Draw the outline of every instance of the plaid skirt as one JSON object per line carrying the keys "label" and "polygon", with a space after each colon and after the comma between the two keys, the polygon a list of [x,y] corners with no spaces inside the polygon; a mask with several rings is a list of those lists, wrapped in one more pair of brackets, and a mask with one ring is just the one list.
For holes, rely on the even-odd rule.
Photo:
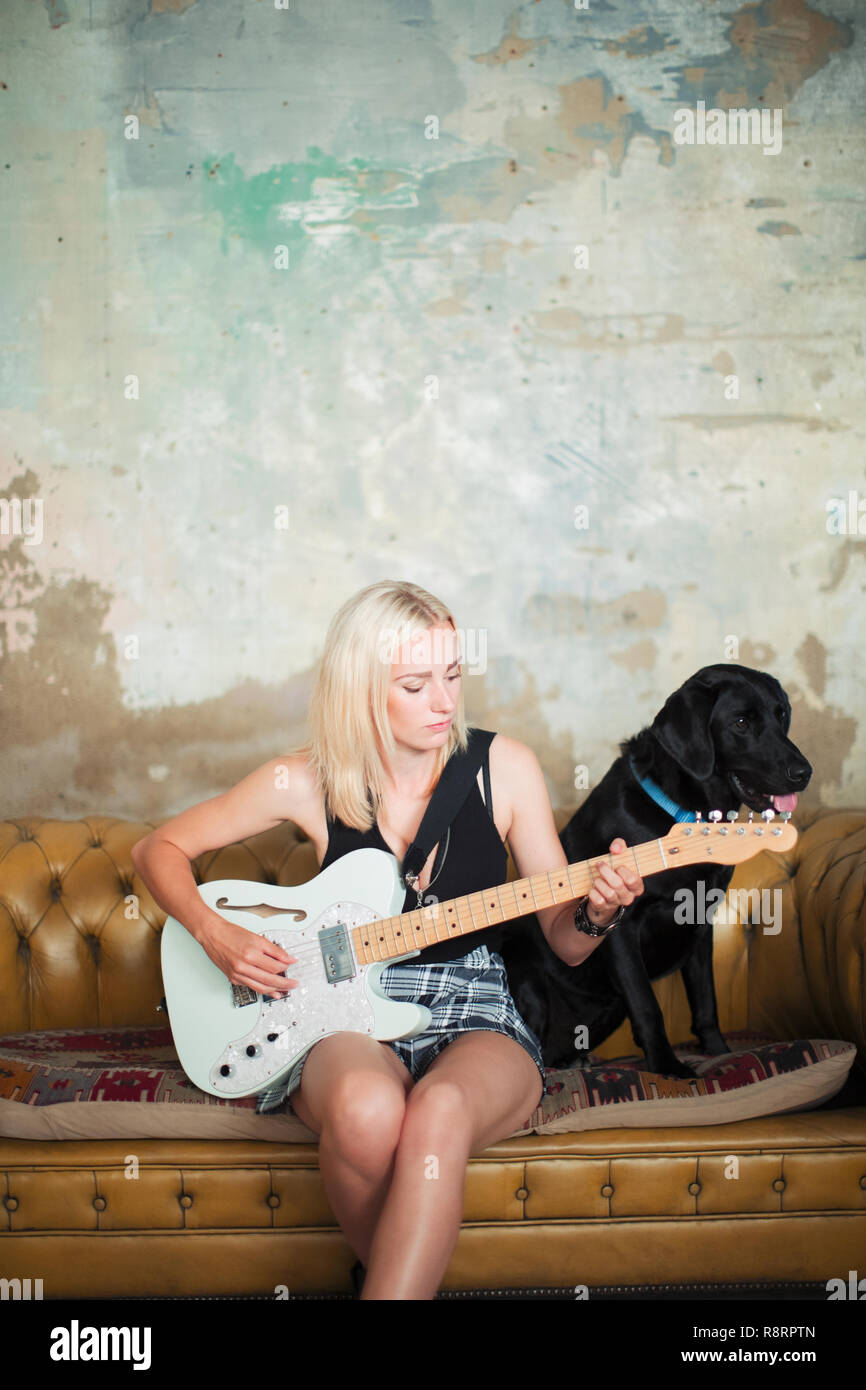
{"label": "plaid skirt", "polygon": [[[519,1014],[510,993],[506,971],[501,955],[481,945],[456,961],[417,963],[410,959],[387,967],[380,975],[379,988],[393,1000],[426,1006],[431,1012],[429,1030],[413,1037],[382,1042],[392,1049],[417,1082],[441,1050],[463,1033],[474,1030],[500,1032],[520,1043],[534,1060],[544,1086],[545,1072],[540,1041]],[[309,1050],[277,1085],[259,1093],[255,1113],[264,1113],[283,1108],[294,1114],[288,1095],[299,1086]]]}

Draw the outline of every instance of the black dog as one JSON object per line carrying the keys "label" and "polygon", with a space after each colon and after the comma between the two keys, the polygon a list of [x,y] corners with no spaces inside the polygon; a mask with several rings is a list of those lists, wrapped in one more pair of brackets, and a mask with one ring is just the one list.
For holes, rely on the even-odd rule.
{"label": "black dog", "polygon": [[[649,779],[682,810],[700,813],[738,811],[742,802],[754,812],[792,810],[813,769],[787,735],[792,710],[782,686],[768,674],[742,666],[718,663],[701,669],[670,696],[650,726],[620,744],[621,754],[560,835],[569,864],[608,852],[612,839],[622,836],[629,846],[666,835],[677,818],[646,791],[638,779]],[[505,928],[501,950],[517,1009],[542,1042],[545,1065],[562,1068],[577,1065],[629,1016],[634,1036],[654,1073],[684,1077],[696,1074],[673,1053],[650,981],[682,969],[694,1030],[702,1051],[716,1056],[730,1051],[719,1029],[712,966],[712,921],[682,926],[675,919],[675,892],[704,880],[705,902],[714,888],[726,891],[734,868],[708,863],[664,872],[644,879],[644,889],[615,928],[581,965],[570,968],[551,951],[535,918]],[[575,1027],[588,1025],[588,1049],[575,1049]]]}

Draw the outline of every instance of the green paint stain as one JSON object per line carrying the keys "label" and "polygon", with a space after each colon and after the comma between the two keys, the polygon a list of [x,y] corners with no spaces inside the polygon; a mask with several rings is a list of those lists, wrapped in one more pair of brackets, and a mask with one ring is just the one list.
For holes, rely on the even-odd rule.
{"label": "green paint stain", "polygon": [[[202,162],[204,207],[220,213],[223,225],[222,250],[227,254],[229,237],[238,236],[260,248],[283,244],[297,249],[309,239],[303,221],[305,213],[314,213],[319,221],[328,219],[323,202],[333,206],[334,220],[343,220],[352,204],[363,205],[363,193],[358,176],[367,172],[362,160],[354,160],[347,166],[317,147],[309,147],[305,162],[272,165],[268,170],[247,177],[237,165],[233,154],[207,158]],[[341,185],[317,197],[314,185],[320,179],[330,180]]]}

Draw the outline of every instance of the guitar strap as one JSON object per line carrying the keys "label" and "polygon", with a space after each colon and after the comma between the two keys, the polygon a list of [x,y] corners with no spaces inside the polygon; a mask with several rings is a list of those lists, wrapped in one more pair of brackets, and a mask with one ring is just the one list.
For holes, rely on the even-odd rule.
{"label": "guitar strap", "polygon": [[465,754],[457,750],[446,763],[418,829],[415,839],[406,852],[401,871],[404,884],[418,893],[418,878],[432,847],[437,843],[456,817],[466,800],[496,732],[470,727],[467,731],[469,743]]}

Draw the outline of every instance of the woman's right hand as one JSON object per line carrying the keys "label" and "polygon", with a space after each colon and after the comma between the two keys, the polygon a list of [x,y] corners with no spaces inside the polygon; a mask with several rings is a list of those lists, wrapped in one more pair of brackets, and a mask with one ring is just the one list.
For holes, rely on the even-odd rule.
{"label": "woman's right hand", "polygon": [[266,938],[228,921],[216,912],[212,912],[205,927],[198,932],[196,938],[211,960],[227,977],[232,984],[248,986],[261,994],[268,994],[275,998],[282,997],[301,982],[281,974],[285,966],[298,962],[278,945]]}

